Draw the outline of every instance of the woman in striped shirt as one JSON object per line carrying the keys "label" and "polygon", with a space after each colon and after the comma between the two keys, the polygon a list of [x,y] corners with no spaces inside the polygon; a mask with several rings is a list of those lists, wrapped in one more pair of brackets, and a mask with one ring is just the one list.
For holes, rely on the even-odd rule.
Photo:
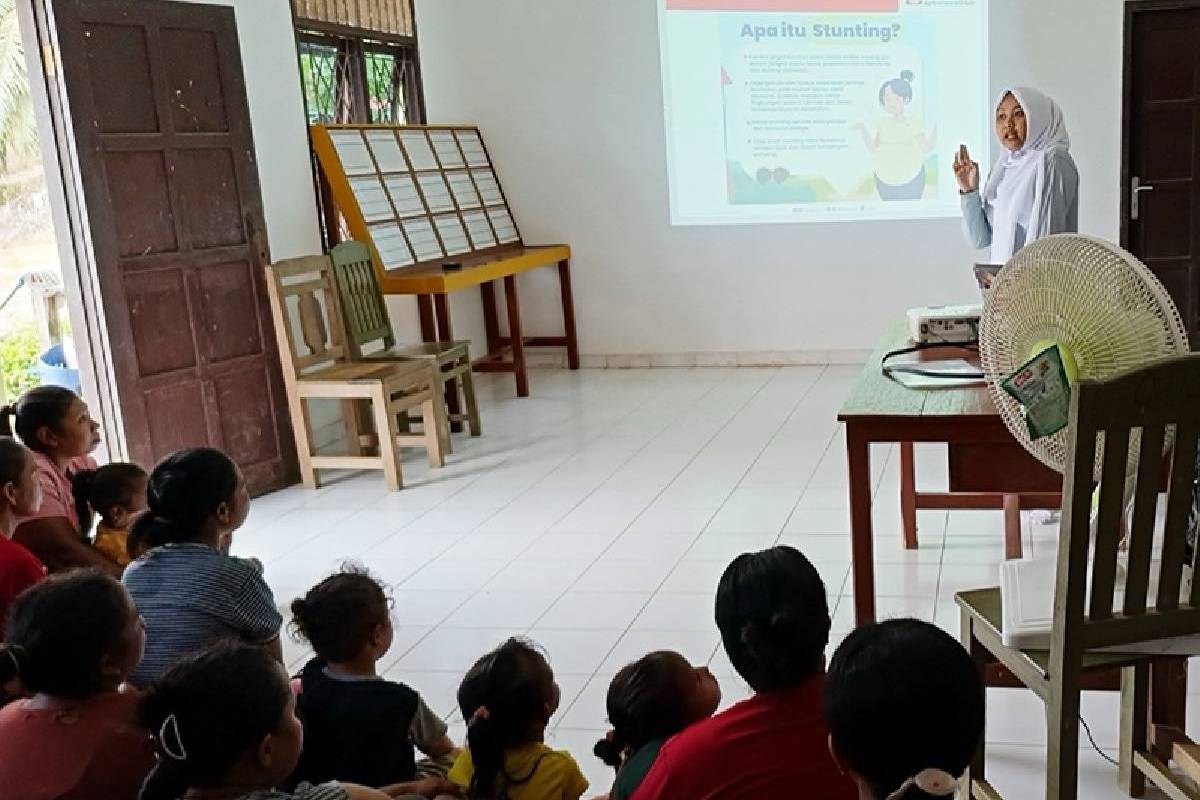
{"label": "woman in striped shirt", "polygon": [[134,523],[129,537],[148,550],[127,568],[122,579],[146,623],[146,653],[138,669],[131,677],[132,684],[144,687],[180,659],[225,638],[261,646],[278,660],[282,660],[279,636],[282,619],[259,562],[227,555],[225,546],[233,532],[245,522],[250,506],[245,480],[234,463],[218,450],[202,448],[177,452],[160,462],[150,475],[147,491],[148,511]]}

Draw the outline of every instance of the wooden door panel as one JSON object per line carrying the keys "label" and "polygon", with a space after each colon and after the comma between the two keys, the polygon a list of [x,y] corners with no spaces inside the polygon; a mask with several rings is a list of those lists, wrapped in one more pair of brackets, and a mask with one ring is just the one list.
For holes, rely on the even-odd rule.
{"label": "wooden door panel", "polygon": [[275,457],[280,444],[274,439],[276,427],[272,418],[272,408],[270,402],[270,376],[256,363],[243,370],[215,379],[215,398],[224,448],[242,467],[265,464]]}
{"label": "wooden door panel", "polygon": [[[211,442],[208,430],[203,388],[199,380],[171,381],[163,386],[150,388],[142,393],[140,399],[144,406],[149,432],[148,441],[140,442],[138,447],[147,454],[166,453]],[[138,454],[130,453],[137,459]]]}
{"label": "wooden door panel", "polygon": [[[1196,296],[1200,269],[1200,225],[1196,219],[1200,207],[1200,71],[1200,1],[1189,8],[1164,8],[1152,3],[1126,3],[1126,32],[1124,122],[1122,242],[1159,277],[1178,307],[1195,345],[1200,333],[1200,299]],[[1133,217],[1132,185],[1136,177],[1139,186],[1137,219]]]}
{"label": "wooden door panel", "polygon": [[[175,251],[179,249],[168,181],[168,169],[162,152],[117,151],[109,153],[106,159],[107,189],[113,206],[122,210],[115,218],[118,254],[122,257],[138,256]],[[120,269],[116,263],[109,262],[100,266]]]}
{"label": "wooden door panel", "polygon": [[220,62],[216,38],[211,31],[164,28],[160,33],[163,47],[175,55],[167,63],[168,97],[174,98],[170,105],[173,129],[178,133],[228,132],[228,115],[225,106],[221,75],[208,68]]}
{"label": "wooden door panel", "polygon": [[135,25],[92,23],[84,23],[84,40],[91,93],[95,99],[95,120],[99,133],[151,133],[160,131],[150,69],[149,50],[145,28]]}
{"label": "wooden door panel", "polygon": [[1195,33],[1189,29],[1188,11],[1181,15],[1170,12],[1158,12],[1154,21],[1149,21],[1135,31],[1135,48],[1141,68],[1145,73],[1155,75],[1158,79],[1140,87],[1140,96],[1143,103],[1165,100],[1192,99],[1194,92],[1194,77],[1187,69],[1180,69],[1179,55],[1195,45]]}
{"label": "wooden door panel", "polygon": [[240,213],[239,184],[232,155],[227,149],[188,149],[179,151],[175,159],[175,182],[185,207],[186,233],[190,246],[194,250],[246,244],[245,227]]}
{"label": "wooden door panel", "polygon": [[297,467],[263,278],[248,230],[265,230],[234,13],[232,8],[157,0],[53,0],[62,51],[64,80],[77,143],[100,285],[130,456],[147,465],[181,447],[207,445],[225,449],[245,471],[252,492],[258,493],[296,482]]}
{"label": "wooden door panel", "polygon": [[1191,262],[1186,259],[1154,261],[1149,264],[1172,298],[1185,318],[1190,312],[1194,313],[1195,303],[1192,296],[1192,289]]}
{"label": "wooden door panel", "polygon": [[1191,235],[1193,223],[1192,212],[1192,196],[1193,186],[1191,182],[1165,183],[1160,181],[1154,184],[1154,191],[1142,194],[1138,244],[1140,257],[1148,264],[1156,259],[1188,257],[1192,254]]}
{"label": "wooden door panel", "polygon": [[195,349],[190,336],[176,334],[181,319],[189,317],[189,302],[182,272],[178,270],[139,271],[124,278],[124,295],[126,299],[130,326],[132,330],[131,343],[139,375],[143,379],[168,373],[194,369],[197,365]]}
{"label": "wooden door panel", "polygon": [[251,282],[251,267],[249,262],[242,261],[208,267],[200,274],[200,291],[202,306],[202,328],[204,332],[205,358],[210,362],[215,363],[248,356],[262,355],[263,350],[262,333],[256,313],[257,303],[254,294],[246,292],[246,288]]}
{"label": "wooden door panel", "polygon": [[1147,184],[1172,179],[1191,179],[1193,174],[1194,154],[1194,128],[1195,110],[1192,102],[1176,102],[1147,105],[1142,112],[1145,122],[1155,133],[1153,139],[1145,142],[1144,150],[1139,160],[1143,166],[1140,175]]}

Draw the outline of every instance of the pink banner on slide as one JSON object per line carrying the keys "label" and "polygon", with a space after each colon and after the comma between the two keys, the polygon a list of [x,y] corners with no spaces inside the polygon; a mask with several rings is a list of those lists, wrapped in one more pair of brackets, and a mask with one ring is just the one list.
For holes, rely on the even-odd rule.
{"label": "pink banner on slide", "polygon": [[666,9],[671,10],[758,12],[897,12],[900,0],[666,0]]}

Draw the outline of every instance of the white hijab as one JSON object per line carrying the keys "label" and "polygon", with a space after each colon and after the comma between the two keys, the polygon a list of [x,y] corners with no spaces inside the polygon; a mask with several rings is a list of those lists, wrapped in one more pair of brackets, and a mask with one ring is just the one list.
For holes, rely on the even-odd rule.
{"label": "white hijab", "polygon": [[1024,243],[1028,244],[1050,233],[1042,229],[1047,216],[1038,212],[1049,199],[1044,196],[1048,157],[1056,152],[1069,150],[1070,140],[1062,111],[1056,102],[1038,90],[1026,87],[1013,87],[1002,92],[996,104],[996,110],[1010,92],[1015,97],[1024,111],[1027,123],[1027,137],[1021,150],[1004,152],[993,169],[984,188],[983,199],[993,207],[992,230],[992,262],[1005,264],[1014,254],[1017,226],[1025,230]]}

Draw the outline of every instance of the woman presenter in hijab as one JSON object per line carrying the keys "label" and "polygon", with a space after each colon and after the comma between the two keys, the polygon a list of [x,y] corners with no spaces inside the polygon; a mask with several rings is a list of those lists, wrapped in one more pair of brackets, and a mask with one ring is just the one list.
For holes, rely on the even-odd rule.
{"label": "woman presenter in hijab", "polygon": [[960,147],[953,166],[960,191],[964,233],[969,244],[978,249],[990,247],[990,263],[1003,265],[1024,246],[1047,235],[1078,231],[1078,171],[1069,151],[1070,141],[1061,109],[1052,99],[1034,88],[1018,87],[1004,91],[996,107],[995,128],[1004,150],[980,192],[980,166],[972,160],[965,145]]}

